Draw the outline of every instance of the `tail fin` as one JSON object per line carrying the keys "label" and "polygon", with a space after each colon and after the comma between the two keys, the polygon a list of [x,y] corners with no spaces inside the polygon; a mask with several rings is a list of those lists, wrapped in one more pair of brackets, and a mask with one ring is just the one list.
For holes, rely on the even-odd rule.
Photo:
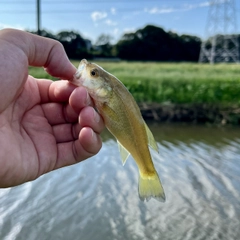
{"label": "tail fin", "polygon": [[164,202],[165,200],[165,196],[164,191],[157,173],[156,171],[155,174],[151,176],[145,176],[141,175],[141,172],[139,175],[139,190],[138,188],[139,193],[139,197],[142,201],[147,200],[148,202],[151,198],[152,197],[159,201]]}

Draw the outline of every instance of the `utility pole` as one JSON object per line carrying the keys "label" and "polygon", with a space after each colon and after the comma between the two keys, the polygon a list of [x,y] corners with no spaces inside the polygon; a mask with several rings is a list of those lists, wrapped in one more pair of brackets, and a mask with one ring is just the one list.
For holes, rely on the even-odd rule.
{"label": "utility pole", "polygon": [[37,34],[40,35],[41,35],[41,26],[40,28],[41,17],[40,2],[40,0],[37,0],[37,4],[36,2],[37,8]]}
{"label": "utility pole", "polygon": [[202,42],[200,54],[199,58],[199,62],[208,62],[212,63],[221,62],[239,62],[239,45],[237,33],[235,1],[233,0],[211,0],[209,6],[209,10],[208,19],[206,27],[206,40]]}

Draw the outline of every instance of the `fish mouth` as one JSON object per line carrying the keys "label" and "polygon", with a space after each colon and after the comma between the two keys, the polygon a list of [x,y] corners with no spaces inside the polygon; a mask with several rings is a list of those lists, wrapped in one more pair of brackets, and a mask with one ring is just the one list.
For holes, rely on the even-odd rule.
{"label": "fish mouth", "polygon": [[88,63],[86,59],[82,59],[76,72],[73,77],[73,82],[71,83],[75,84],[79,84],[77,83],[82,82],[81,78],[82,74],[86,67],[87,63]]}

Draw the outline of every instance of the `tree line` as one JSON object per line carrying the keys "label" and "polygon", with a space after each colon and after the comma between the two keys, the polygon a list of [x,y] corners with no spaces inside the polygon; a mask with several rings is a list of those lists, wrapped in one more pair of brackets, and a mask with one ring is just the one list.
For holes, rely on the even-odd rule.
{"label": "tree line", "polygon": [[170,31],[166,32],[163,28],[151,25],[148,25],[132,33],[125,33],[115,44],[111,44],[111,36],[103,34],[99,36],[95,44],[94,44],[89,40],[82,37],[80,33],[73,31],[62,31],[56,34],[53,34],[45,30],[41,30],[41,35],[47,37],[55,39],[62,43],[69,58],[74,59],[89,58],[87,59],[96,58],[118,58],[126,60],[158,61],[198,61],[201,44],[201,40],[199,37],[190,35],[179,35],[176,33]]}

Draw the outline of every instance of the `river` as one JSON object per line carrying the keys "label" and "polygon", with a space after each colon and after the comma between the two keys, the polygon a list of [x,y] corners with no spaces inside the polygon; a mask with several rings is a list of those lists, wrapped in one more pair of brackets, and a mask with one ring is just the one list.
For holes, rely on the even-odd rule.
{"label": "river", "polygon": [[138,197],[138,171],[134,161],[130,158],[123,168],[119,155],[117,144],[108,132],[103,133],[104,144],[99,154],[86,161],[73,166],[60,169],[44,175],[33,182],[29,182],[16,187],[5,189],[0,189],[0,240],[7,240],[46,240],[64,239],[73,240],[136,240],[181,240],[193,240],[240,239],[240,127],[220,127],[148,123],[159,145],[159,154],[153,152],[154,163],[162,181],[166,196],[166,202],[162,203],[152,199],[147,202],[141,202]]}

